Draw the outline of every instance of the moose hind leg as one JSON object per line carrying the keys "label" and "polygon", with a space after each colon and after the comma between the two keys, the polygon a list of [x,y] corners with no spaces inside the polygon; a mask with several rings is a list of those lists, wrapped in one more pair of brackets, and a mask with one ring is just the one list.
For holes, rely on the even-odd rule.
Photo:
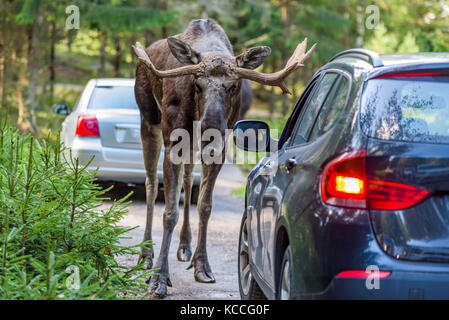
{"label": "moose hind leg", "polygon": [[[142,127],[141,134],[143,151],[143,155],[146,173],[146,181],[145,179],[147,214],[146,224],[143,241],[152,241],[152,227],[155,202],[158,190],[158,185],[157,166],[161,148],[162,136],[160,128],[160,124],[154,125],[150,125],[142,120],[141,129]],[[153,260],[154,256],[152,244],[142,246],[141,259],[146,259],[147,263],[147,268],[151,269],[153,265]]]}
{"label": "moose hind leg", "polygon": [[183,185],[184,195],[184,216],[183,223],[180,235],[180,240],[177,252],[177,257],[179,261],[183,261],[185,262],[190,261],[192,254],[191,245],[191,241],[192,237],[189,219],[191,200],[192,188],[193,183],[192,172],[195,164],[185,164],[184,167]]}

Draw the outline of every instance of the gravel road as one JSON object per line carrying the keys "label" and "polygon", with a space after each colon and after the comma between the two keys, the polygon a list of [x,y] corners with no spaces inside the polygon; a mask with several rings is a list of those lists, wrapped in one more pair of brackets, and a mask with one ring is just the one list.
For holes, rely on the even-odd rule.
{"label": "gravel road", "polygon": [[[182,202],[180,206],[180,216],[173,236],[169,258],[170,275],[173,286],[168,288],[168,293],[165,299],[178,299],[182,300],[203,299],[239,299],[237,268],[237,260],[238,238],[241,218],[244,206],[243,200],[231,194],[232,190],[244,184],[245,178],[237,167],[231,164],[225,164],[217,180],[213,200],[213,207],[208,229],[208,249],[209,261],[217,283],[207,284],[195,282],[193,275],[193,269],[186,270],[190,262],[179,262],[176,257],[176,253],[179,241],[179,236],[183,217]],[[146,206],[143,192],[138,192],[129,208],[129,213],[121,223],[127,226],[140,226],[128,235],[132,238],[123,240],[123,244],[134,244],[142,242],[146,217]],[[162,225],[162,219],[165,203],[157,202],[153,225],[153,240],[155,244],[155,256],[158,257],[163,230]],[[194,204],[191,209],[192,247],[193,252],[196,246],[198,227],[198,215],[197,208]],[[122,262],[131,265],[137,262],[139,256],[126,256],[121,258]]]}

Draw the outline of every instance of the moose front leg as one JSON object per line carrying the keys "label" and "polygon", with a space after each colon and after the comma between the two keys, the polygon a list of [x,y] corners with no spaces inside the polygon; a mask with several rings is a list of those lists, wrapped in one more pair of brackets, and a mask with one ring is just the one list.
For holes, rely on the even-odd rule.
{"label": "moose front leg", "polygon": [[191,201],[191,196],[193,180],[192,173],[195,164],[185,164],[184,167],[183,188],[184,190],[184,216],[183,223],[180,235],[180,240],[178,249],[177,253],[177,257],[179,261],[190,261],[192,255],[191,246],[191,230],[190,226],[189,217]]}
{"label": "moose front leg", "polygon": [[150,284],[152,287],[151,291],[155,297],[161,298],[165,296],[167,292],[167,286],[171,286],[169,275],[168,255],[173,232],[178,220],[179,214],[179,200],[181,188],[181,175],[182,165],[172,163],[169,158],[170,148],[165,149],[164,162],[164,166],[165,208],[163,216],[163,235],[160,253],[155,267],[157,269],[158,274],[151,277]]}
{"label": "moose front leg", "polygon": [[202,169],[202,175],[198,205],[199,219],[199,226],[197,246],[189,268],[194,267],[194,277],[196,281],[204,283],[214,283],[215,279],[208,261],[207,252],[207,229],[212,207],[212,196],[215,183],[218,175],[223,164],[211,164],[209,165],[203,164]]}

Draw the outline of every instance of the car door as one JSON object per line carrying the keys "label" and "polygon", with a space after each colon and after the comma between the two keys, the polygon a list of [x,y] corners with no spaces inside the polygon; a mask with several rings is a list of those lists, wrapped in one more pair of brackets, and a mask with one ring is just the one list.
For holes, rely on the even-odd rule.
{"label": "car door", "polygon": [[[342,135],[341,126],[336,123],[345,122],[343,115],[347,107],[347,103],[351,88],[351,77],[347,74],[341,73],[336,79],[328,91],[322,86],[316,90],[323,90],[322,94],[326,96],[323,100],[319,98],[317,103],[318,111],[309,107],[303,111],[305,116],[301,117],[283,154],[279,156],[279,168],[273,180],[273,188],[284,190],[281,202],[278,206],[278,212],[271,212],[263,210],[263,221],[270,219],[271,228],[267,236],[271,241],[268,247],[266,258],[271,265],[271,270],[273,284],[276,275],[274,274],[277,220],[283,214],[290,227],[290,239],[292,246],[294,260],[293,265],[295,272],[303,275],[312,274],[320,274],[326,266],[314,260],[318,256],[318,252],[326,247],[325,243],[315,243],[313,234],[320,231],[315,227],[321,225],[320,219],[315,210],[321,168],[325,161],[338,150]],[[303,290],[300,282],[297,286],[298,293]]]}
{"label": "car door", "polygon": [[[289,140],[278,153],[277,169],[275,174],[267,177],[266,187],[261,195],[261,203],[262,227],[261,231],[263,238],[263,272],[264,278],[271,282],[269,284],[273,289],[275,285],[274,281],[275,277],[274,270],[275,258],[274,256],[276,223],[280,214],[290,202],[290,197],[297,197],[299,193],[295,190],[295,194],[291,194],[291,183],[295,189],[299,186],[304,190],[300,191],[310,195],[311,185],[315,180],[313,176],[315,170],[311,170],[308,157],[309,153],[307,149],[309,149],[308,138],[322,106],[327,100],[334,90],[335,85],[339,76],[338,72],[326,72],[322,77],[303,108],[291,136]],[[303,205],[307,205],[308,197],[304,197]]]}
{"label": "car door", "polygon": [[[262,200],[261,195],[265,194],[267,186],[272,184],[272,175],[266,173],[267,169],[269,171],[277,166],[277,162],[267,156],[261,160],[262,162],[261,169],[257,170],[252,178],[250,191],[247,201],[247,214],[249,233],[249,248],[250,260],[256,273],[262,276],[264,268],[263,262],[263,257],[264,247],[268,245],[265,238],[262,233],[263,225],[261,210],[263,206],[261,203]],[[315,86],[319,81],[321,74],[317,74],[310,82],[299,99],[295,107],[284,128],[278,143],[285,145],[291,134],[302,109],[308,98],[312,93]]]}

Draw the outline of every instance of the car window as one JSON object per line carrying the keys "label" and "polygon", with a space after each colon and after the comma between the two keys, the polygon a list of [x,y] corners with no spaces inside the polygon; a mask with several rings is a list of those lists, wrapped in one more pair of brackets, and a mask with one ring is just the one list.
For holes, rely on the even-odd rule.
{"label": "car window", "polygon": [[423,77],[415,77],[384,79],[373,79],[368,81],[362,96],[360,119],[362,130],[369,136],[385,140],[439,143],[449,144],[449,76]]}
{"label": "car window", "polygon": [[88,109],[138,109],[134,94],[134,86],[96,86],[93,91],[91,98],[89,102]]}
{"label": "car window", "polygon": [[278,147],[281,148],[290,138],[294,129],[296,123],[301,113],[301,111],[308,98],[314,87],[318,81],[319,75],[312,80],[301,95],[296,104],[292,112],[285,125],[281,135],[279,141]]}
{"label": "car window", "polygon": [[291,145],[298,145],[303,143],[307,141],[308,135],[322,104],[325,100],[335,81],[338,75],[337,73],[331,72],[324,75],[321,81],[309,100],[307,101],[307,105],[303,108],[299,122],[296,128],[293,140]]}
{"label": "car window", "polygon": [[313,140],[328,131],[339,118],[342,113],[344,108],[346,104],[348,94],[349,86],[349,82],[347,78],[342,76],[338,84],[334,85],[331,92],[323,105],[318,116],[310,136],[309,141]]}

